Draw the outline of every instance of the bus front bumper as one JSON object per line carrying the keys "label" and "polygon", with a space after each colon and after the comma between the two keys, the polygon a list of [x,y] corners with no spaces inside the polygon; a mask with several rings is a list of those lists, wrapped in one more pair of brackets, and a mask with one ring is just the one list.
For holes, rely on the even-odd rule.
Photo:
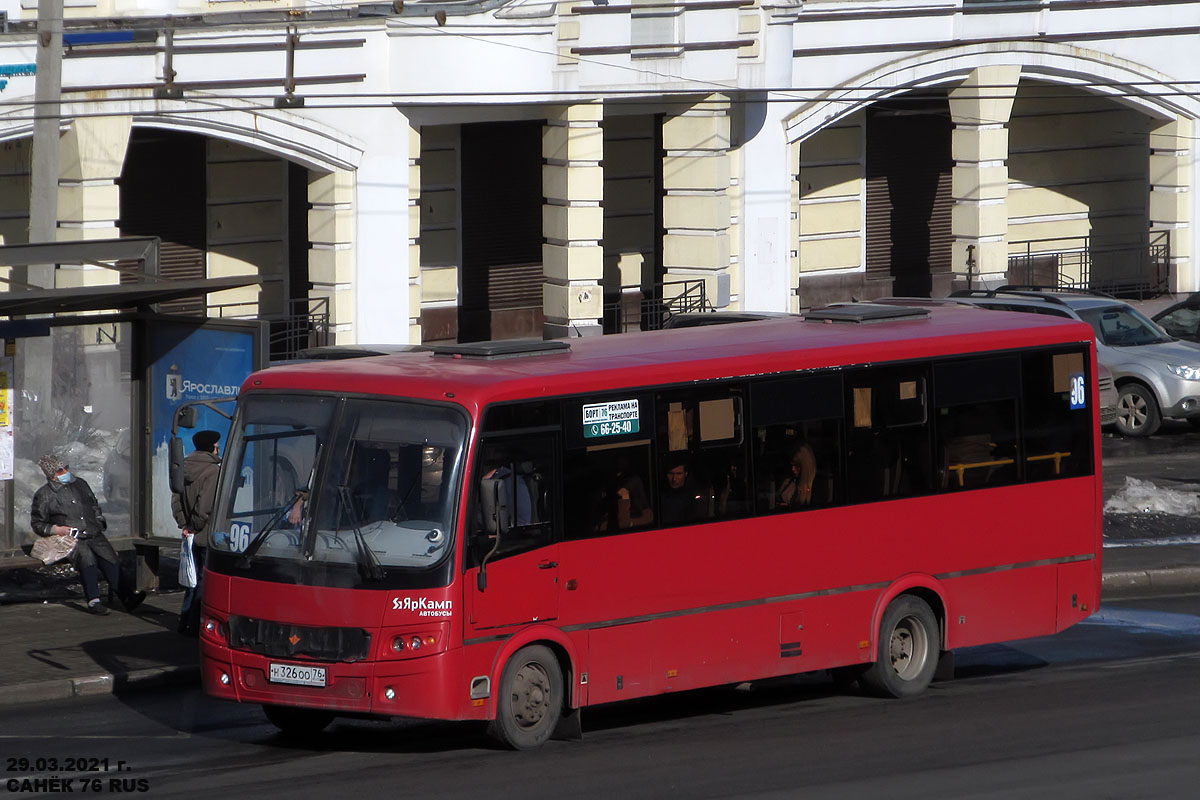
{"label": "bus front bumper", "polygon": [[[461,675],[461,651],[447,651],[415,659],[349,663],[316,662],[263,656],[205,642],[202,654],[202,681],[205,692],[211,696],[236,702],[303,707],[333,711],[341,713],[451,720],[477,718],[479,712],[471,713],[467,687],[455,692],[453,676]],[[323,685],[302,685],[271,678],[271,664],[323,670]],[[315,674],[305,669],[302,678],[316,683]]]}

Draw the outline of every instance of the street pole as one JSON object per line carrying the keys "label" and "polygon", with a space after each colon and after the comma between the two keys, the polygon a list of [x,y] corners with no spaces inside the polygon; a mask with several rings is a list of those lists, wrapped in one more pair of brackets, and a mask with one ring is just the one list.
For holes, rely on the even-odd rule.
{"label": "street pole", "polygon": [[[52,242],[56,240],[58,204],[59,165],[60,110],[63,50],[63,0],[38,0],[36,68],[35,85],[35,119],[33,129],[29,243]],[[28,283],[46,288],[53,288],[54,264],[30,266]]]}
{"label": "street pole", "polygon": [[[49,243],[57,240],[61,95],[63,48],[63,0],[38,0],[34,120],[31,163],[29,243]],[[17,361],[22,388],[28,397],[36,397],[36,408],[25,409],[24,418],[42,431],[53,425],[53,336],[26,338],[18,349]],[[27,266],[25,282],[31,285],[51,289],[55,287],[55,263]],[[40,453],[22,453],[23,457],[39,458]],[[22,432],[18,429],[15,433],[19,439]]]}

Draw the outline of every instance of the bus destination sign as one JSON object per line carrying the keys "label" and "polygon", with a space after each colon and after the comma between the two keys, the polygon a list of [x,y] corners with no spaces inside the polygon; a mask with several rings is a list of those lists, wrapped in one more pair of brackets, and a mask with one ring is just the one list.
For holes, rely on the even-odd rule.
{"label": "bus destination sign", "polygon": [[586,405],[582,407],[584,431],[584,438],[592,438],[637,433],[639,429],[639,401],[634,399]]}

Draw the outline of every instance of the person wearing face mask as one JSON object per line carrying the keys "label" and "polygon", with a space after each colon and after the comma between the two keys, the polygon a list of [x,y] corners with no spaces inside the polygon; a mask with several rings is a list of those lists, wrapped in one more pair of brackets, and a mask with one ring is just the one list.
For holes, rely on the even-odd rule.
{"label": "person wearing face mask", "polygon": [[39,488],[33,499],[31,511],[31,527],[37,536],[73,536],[78,540],[69,560],[80,574],[87,600],[87,611],[100,616],[109,611],[100,598],[99,579],[101,572],[108,582],[110,594],[115,594],[129,612],[145,600],[145,592],[136,591],[123,580],[116,552],[103,533],[108,525],[92,490],[84,480],[71,474],[67,464],[55,454],[45,454],[38,461],[48,483]]}

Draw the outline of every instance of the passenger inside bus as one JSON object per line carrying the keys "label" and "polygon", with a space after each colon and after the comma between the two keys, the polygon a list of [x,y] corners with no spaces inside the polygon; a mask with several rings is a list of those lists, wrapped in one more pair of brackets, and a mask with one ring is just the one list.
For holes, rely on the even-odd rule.
{"label": "passenger inside bus", "polygon": [[595,527],[596,531],[610,531],[650,525],[654,519],[654,513],[645,488],[645,484],[640,475],[631,468],[626,457],[622,455],[617,459],[615,472],[604,484],[598,487],[598,504],[599,515]]}
{"label": "passenger inside bus", "polygon": [[789,475],[782,481],[779,493],[779,506],[786,508],[798,508],[812,504],[814,483],[817,476],[816,458],[812,448],[807,442],[796,443],[789,454]]}
{"label": "passenger inside bus", "polygon": [[743,472],[739,463],[734,458],[725,469],[719,471],[714,490],[715,515],[720,518],[739,518],[745,516],[749,513],[749,491]]}
{"label": "passenger inside bus", "polygon": [[711,516],[711,492],[704,491],[696,480],[689,475],[688,461],[683,454],[675,454],[668,460],[664,486],[659,506],[660,518],[664,525],[682,524],[700,520]]}

